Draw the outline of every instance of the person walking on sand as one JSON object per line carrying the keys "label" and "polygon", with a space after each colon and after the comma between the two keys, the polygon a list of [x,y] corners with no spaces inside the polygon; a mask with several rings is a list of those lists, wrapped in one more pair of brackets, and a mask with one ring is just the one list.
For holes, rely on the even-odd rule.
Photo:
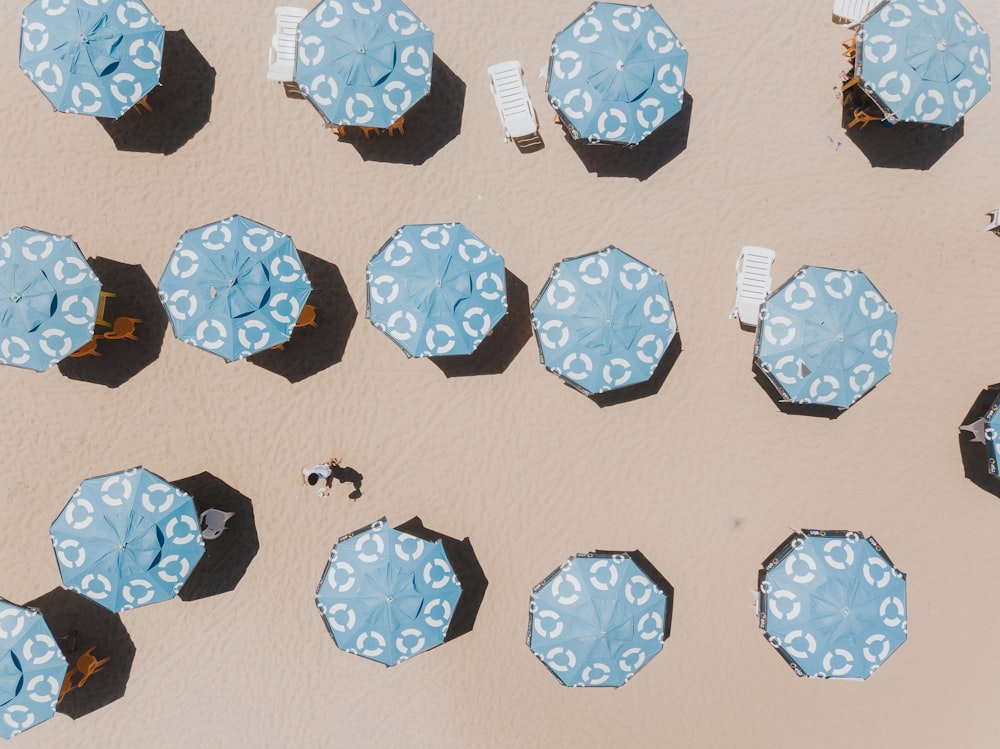
{"label": "person walking on sand", "polygon": [[340,466],[340,459],[333,457],[326,462],[302,469],[300,478],[301,484],[313,487],[320,485],[317,491],[318,496],[328,496],[331,489],[331,479],[334,467]]}

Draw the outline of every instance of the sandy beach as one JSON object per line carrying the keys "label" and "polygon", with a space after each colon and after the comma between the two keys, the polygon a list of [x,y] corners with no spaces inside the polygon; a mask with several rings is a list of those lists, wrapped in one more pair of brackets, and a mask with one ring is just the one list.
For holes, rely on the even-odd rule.
{"label": "sandy beach", "polygon": [[[952,132],[893,144],[893,128],[847,135],[838,98],[845,30],[831,23],[830,3],[735,3],[716,0],[655,4],[690,53],[684,110],[654,153],[661,165],[579,152],[552,121],[543,74],[553,36],[587,7],[581,0],[414,0],[408,4],[435,33],[434,123],[416,117],[403,142],[338,140],[311,105],[264,78],[274,2],[165,0],[149,3],[197,79],[178,78],[175,89],[211,106],[209,121],[166,154],[118,149],[111,133],[93,118],[56,113],[17,67],[21,0],[7,0],[0,11],[0,111],[6,126],[0,146],[0,232],[22,225],[73,236],[86,256],[155,286],[181,232],[238,213],[287,232],[314,269],[315,293],[325,295],[313,341],[329,347],[286,376],[279,361],[227,363],[175,339],[163,318],[137,330],[150,362],[113,388],[52,371],[1,370],[8,426],[0,437],[0,597],[23,604],[61,585],[47,528],[83,478],[141,465],[172,481],[208,473],[250,500],[260,549],[232,592],[122,612],[136,651],[123,697],[74,721],[62,713],[13,740],[21,747],[608,747],[838,747],[852,740],[885,747],[995,746],[998,738],[992,666],[1000,651],[994,628],[1000,605],[988,592],[1000,564],[1000,497],[965,479],[957,429],[983,387],[1000,380],[1000,352],[989,345],[1000,238],[981,229],[1000,200],[1000,95],[986,96]],[[735,291],[734,259],[744,243],[774,248],[776,284],[805,264],[864,270],[900,315],[892,375],[835,420],[782,413],[751,372],[753,336],[727,317]],[[796,528],[853,529],[875,536],[907,577],[909,639],[868,682],[836,683],[797,678],[761,636],[753,610],[760,561]],[[314,592],[336,538],[385,515],[395,525],[418,515],[428,528],[471,543],[490,583],[473,631],[391,670],[336,649],[314,604]],[[614,244],[666,275],[683,348],[658,393],[602,408],[543,369],[525,312],[556,261]],[[400,225],[459,220],[500,253],[517,281],[507,355],[490,374],[449,373],[427,359],[410,359],[365,319],[365,263]],[[672,631],[661,654],[619,690],[563,688],[525,646],[530,588],[570,555],[594,549],[640,549],[676,589]],[[485,73],[490,63],[518,57],[538,114],[544,147],[529,154],[504,141]],[[326,500],[299,487],[299,470],[334,453],[365,476],[358,502],[339,484]],[[972,0],[965,5],[986,30],[1000,35],[1000,5]]]}

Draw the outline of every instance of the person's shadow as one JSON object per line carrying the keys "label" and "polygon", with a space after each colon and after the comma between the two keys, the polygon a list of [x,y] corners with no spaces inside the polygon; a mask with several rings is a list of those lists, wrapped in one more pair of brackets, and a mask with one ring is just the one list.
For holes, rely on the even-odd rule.
{"label": "person's shadow", "polygon": [[351,467],[338,464],[331,465],[331,475],[327,482],[327,487],[332,489],[334,481],[344,484],[351,484],[353,489],[348,496],[349,499],[357,501],[362,496],[361,485],[362,487],[363,475],[358,471]]}
{"label": "person's shadow", "polygon": [[[960,429],[958,433],[959,448],[965,477],[977,486],[995,496],[1000,497],[1000,478],[989,471],[989,454],[985,444],[974,439],[974,435],[965,430]],[[980,391],[960,425],[968,425],[983,417],[1000,394],[1000,382],[989,386]]]}

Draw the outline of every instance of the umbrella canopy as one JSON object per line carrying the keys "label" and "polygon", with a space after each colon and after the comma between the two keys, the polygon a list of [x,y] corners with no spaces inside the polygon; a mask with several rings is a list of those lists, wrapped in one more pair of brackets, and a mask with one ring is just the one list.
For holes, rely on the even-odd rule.
{"label": "umbrella canopy", "polygon": [[666,594],[626,552],[594,552],[573,556],[532,589],[527,642],[530,649],[565,686],[622,686],[663,647],[669,604]]}
{"label": "umbrella canopy", "polygon": [[982,419],[983,433],[981,440],[985,442],[987,453],[989,473],[995,476],[1000,476],[999,464],[1000,466],[1000,415],[1000,395],[998,395],[985,415]]}
{"label": "umbrella canopy", "polygon": [[372,257],[367,266],[367,317],[412,357],[471,354],[508,311],[504,259],[461,223],[405,225]]}
{"label": "umbrella canopy", "polygon": [[93,0],[35,0],[23,10],[20,55],[20,66],[58,111],[117,119],[151,91],[159,82],[165,30],[141,0],[104,0],[99,4]]}
{"label": "umbrella canopy", "polygon": [[867,679],[907,637],[905,574],[897,569],[875,539],[854,531],[829,531],[805,530],[792,536],[764,562],[759,573],[758,618],[765,637],[798,675],[826,678]]}
{"label": "umbrella canopy", "polygon": [[532,322],[542,362],[547,368],[588,395],[641,383],[650,379],[676,333],[676,322],[665,279],[661,274],[613,245],[599,251],[564,260],[555,266],[548,281],[532,305]]}
{"label": "umbrella canopy", "polygon": [[238,215],[229,218],[188,231],[181,236],[159,281],[158,290],[177,338],[233,361],[288,341],[312,288],[291,238],[273,229]]}
{"label": "umbrella canopy", "polygon": [[374,523],[339,539],[333,549],[316,594],[316,603],[338,648],[392,666],[443,643],[462,589],[440,540],[433,543],[393,529],[384,517]]}
{"label": "umbrella canopy", "polygon": [[64,585],[115,612],[168,599],[175,595],[203,554],[204,546],[198,517],[192,497],[145,468],[138,467],[84,480],[49,529]]}
{"label": "umbrella canopy", "polygon": [[0,598],[0,737],[10,738],[54,716],[68,664],[43,616],[35,609],[18,606]]}
{"label": "umbrella canopy", "polygon": [[597,1],[554,38],[548,70],[547,91],[550,102],[569,129],[572,137],[594,143],[637,144],[682,109],[688,53],[653,6],[638,7]]}
{"label": "umbrella canopy", "polygon": [[990,90],[989,37],[958,0],[895,0],[883,4],[864,20],[857,35],[856,75],[861,78],[861,85],[892,121],[907,121],[952,126]]}
{"label": "umbrella canopy", "polygon": [[434,35],[412,11],[399,0],[358,0],[354,2],[323,0],[299,23],[298,52],[295,68],[295,82],[330,124],[387,128],[430,91]]}
{"label": "umbrella canopy", "polygon": [[20,226],[0,237],[0,363],[40,371],[44,371],[87,343],[93,335],[101,285],[73,239]]}
{"label": "umbrella canopy", "polygon": [[786,400],[798,403],[827,405],[845,410],[889,374],[898,316],[864,273],[858,270],[848,271],[812,266],[804,266],[769,295],[762,305],[761,322],[757,328],[754,354],[756,363]]}

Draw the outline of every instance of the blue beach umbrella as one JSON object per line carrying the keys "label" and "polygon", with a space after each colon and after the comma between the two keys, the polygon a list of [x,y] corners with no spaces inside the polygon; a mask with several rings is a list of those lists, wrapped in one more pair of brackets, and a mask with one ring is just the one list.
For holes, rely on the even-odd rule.
{"label": "blue beach umbrella", "polygon": [[532,305],[532,322],[542,362],[548,369],[588,395],[646,382],[653,374],[677,331],[675,316],[664,276],[613,245],[599,251],[564,260],[555,266],[548,281]]}
{"label": "blue beach umbrella", "polygon": [[159,82],[165,30],[141,0],[35,0],[23,10],[20,55],[20,66],[58,111],[117,119],[151,91]]}
{"label": "blue beach umbrella", "polygon": [[316,594],[316,603],[335,642],[340,649],[392,666],[443,643],[462,589],[440,540],[432,542],[392,529],[384,517],[374,523],[340,538],[333,549]]}
{"label": "blue beach umbrella", "polygon": [[898,316],[864,273],[858,270],[848,271],[812,266],[804,266],[768,296],[761,307],[761,321],[757,329],[754,353],[755,361],[786,401],[805,404],[817,404],[846,409],[889,374]]}
{"label": "blue beach umbrella", "polygon": [[295,67],[295,83],[330,124],[387,128],[430,91],[434,35],[412,11],[399,0],[323,0],[299,23],[298,52]]}
{"label": "blue beach umbrella", "polygon": [[1000,466],[1000,415],[1000,395],[998,395],[983,418],[984,433],[982,439],[986,445],[989,474],[996,476],[1000,476],[999,464]]}
{"label": "blue beach umbrella", "polygon": [[0,363],[40,371],[44,371],[87,343],[93,336],[101,284],[74,241],[68,237],[42,232],[20,226],[0,237]]}
{"label": "blue beach umbrella", "polygon": [[146,469],[136,468],[84,480],[49,528],[64,585],[115,612],[173,598],[203,554],[204,548],[199,519],[191,496]]}
{"label": "blue beach umbrella", "polygon": [[182,340],[233,361],[288,341],[312,288],[290,236],[238,215],[229,218],[187,231],[181,236],[159,281],[158,292],[170,319],[175,335]]}
{"label": "blue beach umbrella", "polygon": [[54,716],[68,664],[42,614],[35,609],[18,606],[0,598],[0,737],[10,738]]}
{"label": "blue beach umbrella", "polygon": [[861,86],[886,114],[890,122],[906,121],[952,126],[990,90],[990,48],[988,36],[958,0],[894,0],[883,4],[864,20],[857,35],[856,75],[861,78]]}
{"label": "blue beach umbrella", "polygon": [[547,79],[547,92],[551,103],[574,138],[593,143],[637,144],[682,109],[688,53],[658,12],[650,5],[640,7],[596,1],[553,40]]}
{"label": "blue beach umbrella", "polygon": [[532,589],[527,644],[531,650],[565,686],[622,686],[653,657],[661,651],[669,618],[669,602],[665,591],[625,552],[594,552],[573,556]]}
{"label": "blue beach umbrella", "polygon": [[504,259],[461,223],[404,225],[392,237],[369,261],[367,269],[367,317],[412,357],[471,354],[508,311]]}
{"label": "blue beach umbrella", "polygon": [[759,574],[758,620],[765,637],[798,675],[825,678],[867,679],[907,638],[905,574],[898,570],[875,539],[854,531],[828,531],[806,530],[794,534],[765,561]]}

